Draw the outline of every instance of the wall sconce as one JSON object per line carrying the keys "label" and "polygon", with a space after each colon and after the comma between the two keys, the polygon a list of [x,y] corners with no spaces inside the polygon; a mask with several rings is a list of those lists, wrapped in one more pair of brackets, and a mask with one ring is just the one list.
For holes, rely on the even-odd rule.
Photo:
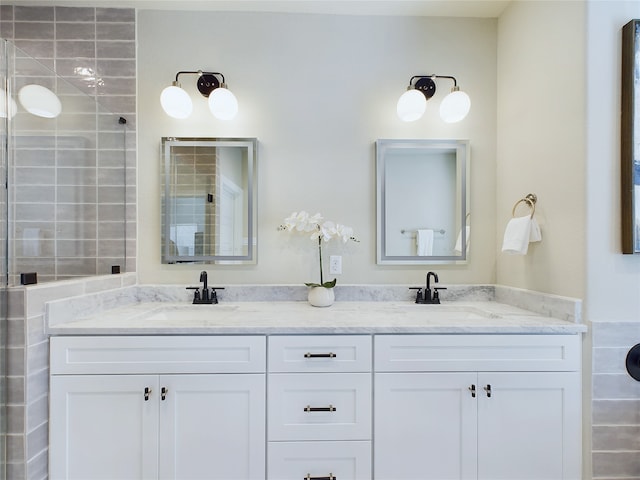
{"label": "wall sconce", "polygon": [[[227,87],[223,74],[216,72],[204,72],[199,70],[197,71],[179,71],[176,75],[175,80],[171,86],[167,87],[161,92],[160,101],[163,109],[169,116],[179,119],[185,119],[191,114],[193,107],[191,99],[185,90],[182,89],[178,79],[179,76],[185,74],[194,74],[198,76],[197,83],[198,90],[204,97],[208,97],[208,103],[211,113],[217,118],[221,120],[229,120],[235,117],[238,111],[238,103],[235,96]],[[222,81],[217,80],[219,75]]]}
{"label": "wall sconce", "polygon": [[400,119],[407,122],[415,121],[422,117],[426,108],[426,102],[436,93],[436,86],[435,79],[444,78],[453,80],[454,85],[449,93],[443,100],[440,105],[440,115],[443,121],[450,123],[458,122],[465,118],[470,109],[470,99],[468,95],[459,89],[456,79],[451,76],[429,75],[421,75],[411,77],[407,90],[399,99],[397,105],[397,114]]}

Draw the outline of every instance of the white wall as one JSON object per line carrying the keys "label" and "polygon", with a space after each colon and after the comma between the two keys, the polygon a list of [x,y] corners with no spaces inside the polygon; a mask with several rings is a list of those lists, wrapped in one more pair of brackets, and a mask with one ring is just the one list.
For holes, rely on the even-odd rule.
{"label": "white wall", "polygon": [[[159,146],[161,136],[254,136],[259,138],[259,232],[258,264],[254,266],[207,266],[212,283],[275,283],[296,284],[315,280],[318,271],[311,242],[307,254],[288,250],[284,233],[275,230],[284,218],[296,210],[319,211],[327,218],[353,227],[361,242],[343,260],[343,274],[337,281],[344,284],[402,284],[423,282],[426,271],[435,269],[444,283],[495,283],[496,19],[469,19],[153,11],[138,11],[139,222],[139,274],[141,283],[194,283],[202,266],[160,265]],[[462,266],[376,266],[375,261],[375,166],[374,143],[377,138],[441,138],[470,139],[471,151],[471,199],[472,227],[469,265]],[[222,123],[207,113],[205,98],[195,98],[193,118],[181,122],[164,116],[158,101],[159,92],[173,80],[177,71],[199,69],[221,71],[240,102],[240,115],[232,122]],[[452,84],[441,81],[426,117],[412,125],[403,123],[395,116],[395,103],[413,74],[453,75],[472,98],[472,112],[460,124],[446,125],[437,116],[437,105]],[[196,77],[180,76],[183,87],[192,91]]]}
{"label": "white wall", "polygon": [[[497,199],[496,208],[497,230],[497,250],[501,250],[501,241],[514,204],[530,192],[538,196],[535,215],[541,227],[543,239],[541,243],[531,245],[527,256],[513,256],[497,253],[497,283],[549,293],[584,298],[585,286],[585,233],[586,229],[585,154],[585,50],[584,39],[585,9],[583,1],[518,1],[511,4],[498,21],[498,112]],[[528,210],[521,204],[516,215],[524,215]]]}
{"label": "white wall", "polygon": [[640,321],[640,255],[621,255],[620,188],[620,101],[621,29],[629,20],[640,17],[640,3],[636,1],[590,1],[587,19],[588,33],[588,51],[587,72],[588,94],[587,138],[588,142],[587,177],[588,198],[587,247],[588,280],[587,287],[587,303],[590,320]]}

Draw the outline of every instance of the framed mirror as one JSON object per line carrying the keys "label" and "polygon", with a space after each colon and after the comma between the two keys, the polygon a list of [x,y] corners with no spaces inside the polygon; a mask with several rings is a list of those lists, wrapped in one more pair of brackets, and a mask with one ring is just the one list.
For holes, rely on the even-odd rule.
{"label": "framed mirror", "polygon": [[413,264],[458,263],[467,261],[470,230],[469,193],[469,145],[467,140],[392,140],[382,139],[376,141],[377,225],[377,264]]}
{"label": "framed mirror", "polygon": [[162,166],[162,231],[161,238],[162,264],[184,263],[256,264],[257,233],[257,138],[186,138],[164,137],[161,144]]}
{"label": "framed mirror", "polygon": [[623,254],[635,254],[640,253],[640,20],[636,19],[629,22],[623,27],[622,34],[621,91],[621,210],[622,250]]}

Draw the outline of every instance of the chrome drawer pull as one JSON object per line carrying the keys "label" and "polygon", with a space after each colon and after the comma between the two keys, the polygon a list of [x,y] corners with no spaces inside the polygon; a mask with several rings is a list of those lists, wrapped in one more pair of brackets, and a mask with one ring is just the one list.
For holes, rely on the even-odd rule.
{"label": "chrome drawer pull", "polygon": [[304,409],[305,412],[334,412],[336,411],[336,407],[332,405],[330,405],[327,407],[312,407],[308,404]]}
{"label": "chrome drawer pull", "polygon": [[168,388],[164,387],[162,387],[161,392],[161,400],[166,400],[166,397],[168,392]]}
{"label": "chrome drawer pull", "polygon": [[303,480],[337,480],[337,478],[335,475],[334,477],[332,473],[329,473],[329,476],[325,476],[321,477],[312,476],[308,473],[304,478]]}
{"label": "chrome drawer pull", "polygon": [[492,395],[492,391],[491,386],[492,385],[488,384],[484,387],[485,392],[486,390],[486,395],[487,397],[491,397]]}
{"label": "chrome drawer pull", "polygon": [[149,400],[151,392],[152,391],[150,387],[145,387],[144,392],[144,400],[147,401]]}
{"label": "chrome drawer pull", "polygon": [[314,353],[308,352],[304,354],[305,359],[306,358],[336,358],[336,354],[332,352],[326,353]]}

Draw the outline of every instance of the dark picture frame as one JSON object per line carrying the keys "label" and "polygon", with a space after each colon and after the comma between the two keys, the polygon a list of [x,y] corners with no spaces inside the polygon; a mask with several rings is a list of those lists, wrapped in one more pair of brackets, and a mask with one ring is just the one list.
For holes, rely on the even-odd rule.
{"label": "dark picture frame", "polygon": [[621,95],[621,218],[622,254],[635,254],[640,253],[640,19],[635,19],[628,22],[622,30]]}

